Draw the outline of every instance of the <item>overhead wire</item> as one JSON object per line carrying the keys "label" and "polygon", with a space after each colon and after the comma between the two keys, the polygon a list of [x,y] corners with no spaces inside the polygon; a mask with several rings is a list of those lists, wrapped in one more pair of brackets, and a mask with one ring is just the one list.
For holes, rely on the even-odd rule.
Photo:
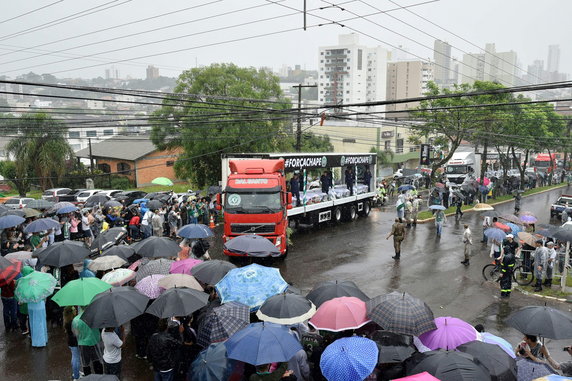
{"label": "overhead wire", "polygon": [[53,6],[64,1],[65,0],[58,0],[51,3],[31,10],[15,16],[13,16],[3,20],[0,20],[0,24],[1,24],[21,18],[30,14],[35,13],[42,10]]}

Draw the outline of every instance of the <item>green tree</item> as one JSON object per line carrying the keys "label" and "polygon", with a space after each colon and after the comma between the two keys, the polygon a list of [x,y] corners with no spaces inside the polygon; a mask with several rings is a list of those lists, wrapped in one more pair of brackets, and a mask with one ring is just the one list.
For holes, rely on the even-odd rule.
{"label": "green tree", "polygon": [[[215,183],[220,179],[221,167],[220,155],[224,152],[272,152],[283,146],[291,122],[289,114],[284,114],[290,107],[290,102],[284,98],[277,77],[267,71],[250,68],[241,68],[232,64],[215,64],[208,67],[187,70],[179,76],[174,92],[180,95],[180,101],[165,100],[161,109],[155,113],[156,121],[153,125],[152,136],[153,142],[161,149],[182,147],[184,151],[175,165],[176,174],[182,178],[188,178],[195,184],[201,187]],[[249,99],[260,100],[254,102]]]}
{"label": "green tree", "polygon": [[[439,98],[422,101],[416,111],[412,111],[412,115],[423,123],[410,126],[413,133],[408,140],[414,144],[418,144],[431,138],[433,147],[438,151],[447,152],[447,154],[433,159],[431,165],[433,182],[437,173],[437,169],[446,164],[463,140],[466,140],[478,125],[471,110],[463,107],[476,104],[471,97],[462,96],[453,98]],[[458,94],[463,94],[473,91],[473,87],[467,84],[457,85],[453,90],[441,89],[431,81],[428,85],[428,92],[424,95],[431,96]]]}
{"label": "green tree", "polygon": [[59,121],[41,113],[39,114],[29,114],[11,121],[11,127],[17,131],[19,136],[11,140],[6,147],[7,153],[13,157],[15,161],[16,176],[20,181],[29,178],[29,174],[33,173],[39,179],[41,188],[45,190],[48,186],[53,186],[52,176],[59,179],[64,175],[66,168],[66,161],[72,159],[74,155],[72,150],[66,139],[67,128]]}
{"label": "green tree", "polygon": [[[303,132],[301,140],[301,152],[331,152],[334,150],[334,146],[332,144],[328,135],[316,135],[310,132]],[[296,144],[296,137],[290,137],[285,139],[281,145],[278,149],[285,152],[294,152]]]}
{"label": "green tree", "polygon": [[20,178],[17,172],[16,167],[16,163],[13,161],[0,161],[0,173],[4,178],[6,180],[11,183],[18,192],[20,196],[25,196],[30,189],[31,182],[29,178],[34,175],[30,168],[28,175]]}

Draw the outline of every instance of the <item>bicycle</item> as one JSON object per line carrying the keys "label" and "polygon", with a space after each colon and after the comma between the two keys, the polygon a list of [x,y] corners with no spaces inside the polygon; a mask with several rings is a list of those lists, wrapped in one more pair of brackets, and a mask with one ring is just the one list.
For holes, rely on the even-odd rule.
{"label": "bicycle", "polygon": [[[522,265],[522,259],[517,258],[515,262],[515,267],[513,271],[513,281],[522,286],[530,285],[534,280],[534,274],[530,270],[526,270],[525,266]],[[502,274],[501,269],[500,263],[497,263],[497,261],[493,261],[493,262],[484,266],[482,270],[482,274],[485,280],[495,282],[499,282]]]}

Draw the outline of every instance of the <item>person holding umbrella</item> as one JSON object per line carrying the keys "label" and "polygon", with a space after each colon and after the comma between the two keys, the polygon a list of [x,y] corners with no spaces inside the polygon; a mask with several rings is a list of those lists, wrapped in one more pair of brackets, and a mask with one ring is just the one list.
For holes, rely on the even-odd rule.
{"label": "person holding umbrella", "polygon": [[435,214],[435,225],[437,229],[437,237],[441,238],[443,226],[446,221],[446,217],[443,210],[440,209],[439,208]]}
{"label": "person holding umbrella", "polygon": [[104,374],[114,375],[121,379],[121,347],[123,346],[125,339],[125,335],[123,327],[120,328],[123,340],[119,338],[114,327],[106,327],[101,333],[101,337],[104,347],[103,357],[104,365]]}
{"label": "person holding umbrella", "polygon": [[391,231],[386,238],[387,241],[392,235],[393,237],[394,246],[395,252],[395,256],[391,257],[395,260],[400,260],[401,243],[404,239],[405,233],[405,229],[399,218],[396,218]]}
{"label": "person holding umbrella", "polygon": [[81,318],[83,311],[75,317],[72,322],[72,330],[76,337],[77,337],[83,369],[83,374],[88,375],[92,373],[97,374],[103,374],[103,362],[101,353],[99,328],[90,328]]}
{"label": "person holding umbrella", "polygon": [[515,353],[517,357],[523,357],[535,362],[542,363],[549,363],[553,368],[558,369],[560,368],[559,364],[554,361],[551,357],[549,352],[547,348],[538,341],[538,336],[525,334],[523,340],[517,347]]}

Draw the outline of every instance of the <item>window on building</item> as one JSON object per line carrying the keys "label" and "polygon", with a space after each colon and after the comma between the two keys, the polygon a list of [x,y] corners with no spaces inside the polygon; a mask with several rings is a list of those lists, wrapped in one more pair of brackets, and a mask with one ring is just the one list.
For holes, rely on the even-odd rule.
{"label": "window on building", "polygon": [[98,164],[97,167],[99,170],[105,173],[109,173],[111,172],[111,168],[109,164],[103,163],[102,164]]}
{"label": "window on building", "polygon": [[107,136],[112,135],[113,135],[114,131],[111,129],[105,129],[107,130],[103,130],[103,134]]}
{"label": "window on building", "polygon": [[69,131],[68,133],[68,137],[71,138],[80,138],[80,131]]}
{"label": "window on building", "polygon": [[121,162],[117,163],[117,171],[123,174],[129,174],[131,167],[128,163],[124,162]]}
{"label": "window on building", "polygon": [[397,139],[396,142],[396,153],[403,153],[404,141],[404,139]]}
{"label": "window on building", "polygon": [[357,69],[360,70],[362,69],[362,49],[358,49],[358,58],[357,56],[358,61],[357,65]]}
{"label": "window on building", "polygon": [[172,160],[170,161],[166,161],[166,166],[167,166],[169,167],[174,166],[175,162],[176,161],[172,161]]}
{"label": "window on building", "polygon": [[386,140],[384,143],[384,148],[387,152],[388,151],[391,149],[391,142],[390,140]]}
{"label": "window on building", "polygon": [[89,130],[87,131],[86,132],[86,136],[89,137],[97,137],[97,131],[95,130]]}

